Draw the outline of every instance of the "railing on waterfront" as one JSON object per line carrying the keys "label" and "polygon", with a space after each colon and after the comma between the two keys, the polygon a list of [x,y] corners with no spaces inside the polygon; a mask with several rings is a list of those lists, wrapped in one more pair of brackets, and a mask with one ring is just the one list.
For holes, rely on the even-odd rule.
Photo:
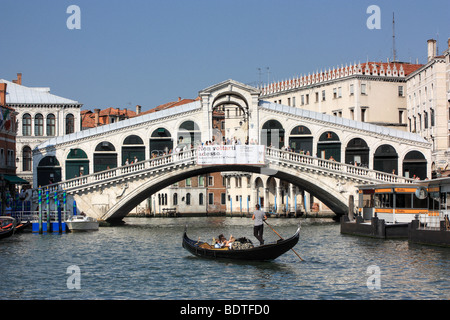
{"label": "railing on waterfront", "polygon": [[[82,187],[92,186],[100,182],[103,183],[113,182],[114,180],[165,168],[169,165],[173,166],[189,164],[189,163],[196,164],[197,156],[197,149],[190,149],[184,151],[173,153],[127,165],[71,179],[57,183],[45,186],[50,192],[61,191],[63,190],[68,191],[75,190]],[[307,168],[329,172],[373,182],[400,183],[411,183],[415,180],[358,166],[343,163],[288,151],[267,147],[266,150],[266,163],[276,161],[280,164],[284,164],[296,167],[300,170]],[[38,194],[35,189],[34,197]]]}
{"label": "railing on waterfront", "polygon": [[[17,222],[28,222],[26,221],[34,222],[38,222],[39,220],[39,211],[15,211],[11,213],[11,217],[15,218]],[[53,211],[47,212],[45,209],[42,213],[42,214],[41,218],[44,224],[47,220],[48,222],[47,214],[49,214],[49,221],[53,222],[57,222],[58,220],[58,211]],[[62,221],[65,221],[71,217],[72,217],[73,213],[69,211],[62,211],[61,214]]]}

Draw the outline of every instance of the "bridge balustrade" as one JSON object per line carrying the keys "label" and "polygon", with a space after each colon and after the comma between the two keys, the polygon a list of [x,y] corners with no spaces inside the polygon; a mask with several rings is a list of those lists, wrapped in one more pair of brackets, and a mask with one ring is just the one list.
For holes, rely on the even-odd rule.
{"label": "bridge balustrade", "polygon": [[[410,183],[415,180],[387,173],[330,160],[320,158],[308,155],[292,152],[271,147],[266,147],[266,161],[277,162],[282,165],[288,165],[299,169],[308,168],[330,173],[339,173],[345,176],[359,177],[364,180],[393,183]],[[139,173],[166,168],[171,165],[178,165],[188,163],[194,163],[197,159],[197,149],[189,149],[170,154],[107,170],[45,186],[51,192],[66,190],[72,190],[92,184],[97,184],[101,182],[105,182]],[[33,196],[37,196],[36,189]]]}

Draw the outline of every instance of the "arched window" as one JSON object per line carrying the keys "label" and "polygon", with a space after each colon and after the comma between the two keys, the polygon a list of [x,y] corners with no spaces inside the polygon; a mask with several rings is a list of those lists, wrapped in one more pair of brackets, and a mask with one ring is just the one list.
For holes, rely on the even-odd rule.
{"label": "arched window", "polygon": [[56,134],[56,126],[55,128],[56,122],[55,115],[53,114],[49,114],[47,117],[47,121],[46,126],[47,136],[55,136]]}
{"label": "arched window", "polygon": [[32,151],[30,147],[29,146],[25,146],[22,151],[22,161],[23,165],[22,170],[25,171],[31,171],[32,169]]}
{"label": "arched window", "polygon": [[174,207],[176,205],[178,205],[178,195],[179,194],[175,193],[173,195],[173,203]]}
{"label": "arched window", "polygon": [[35,136],[43,136],[43,115],[41,114],[36,114],[35,119]]}
{"label": "arched window", "polygon": [[199,205],[203,205],[204,200],[204,196],[203,193],[199,193]]}
{"label": "arched window", "polygon": [[191,195],[192,194],[188,193],[186,195],[186,205],[190,205],[191,203]]}
{"label": "arched window", "polygon": [[74,118],[73,114],[68,114],[66,117],[66,129],[65,134],[70,134],[75,132]]}
{"label": "arched window", "polygon": [[22,122],[22,135],[25,136],[31,136],[31,115],[27,113],[23,115]]}

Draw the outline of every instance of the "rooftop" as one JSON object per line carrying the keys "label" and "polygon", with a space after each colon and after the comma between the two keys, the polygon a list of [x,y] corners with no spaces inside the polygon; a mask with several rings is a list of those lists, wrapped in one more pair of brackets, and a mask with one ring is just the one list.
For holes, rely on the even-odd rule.
{"label": "rooftop", "polygon": [[50,88],[38,88],[28,87],[9,81],[0,78],[0,83],[7,83],[6,98],[6,103],[10,105],[15,105],[13,104],[22,105],[29,104],[52,105],[82,105],[77,101],[61,97],[50,93]]}

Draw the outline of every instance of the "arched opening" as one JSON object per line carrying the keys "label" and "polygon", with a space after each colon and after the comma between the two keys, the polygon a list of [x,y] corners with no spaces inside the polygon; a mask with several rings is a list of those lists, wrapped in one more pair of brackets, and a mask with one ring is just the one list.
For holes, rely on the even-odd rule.
{"label": "arched opening", "polygon": [[37,180],[38,186],[44,186],[49,184],[56,183],[61,181],[61,169],[60,164],[55,156],[45,156],[39,163],[37,169]]}
{"label": "arched opening", "polygon": [[346,147],[345,154],[345,163],[359,166],[368,167],[369,163],[369,148],[367,144],[363,139],[359,138],[355,138],[350,140]]}
{"label": "arched opening", "polygon": [[42,114],[39,113],[35,115],[35,136],[42,136],[44,135],[43,131],[44,125],[44,118]]}
{"label": "arched opening", "polygon": [[172,151],[173,147],[173,141],[170,132],[164,128],[161,127],[154,130],[151,136],[150,141],[150,157],[163,155],[164,153],[167,154]]}
{"label": "arched opening", "polygon": [[313,153],[313,137],[310,130],[306,126],[300,125],[291,130],[289,138],[289,145],[291,149],[295,152],[303,154],[312,155]]}
{"label": "arched opening", "polygon": [[409,151],[406,155],[403,161],[403,176],[411,178],[417,177],[423,180],[423,179],[427,178],[427,161],[425,157],[421,152],[417,151]]}
{"label": "arched opening", "polygon": [[248,143],[248,130],[249,126],[248,115],[248,105],[246,99],[240,95],[235,93],[225,93],[215,98],[213,103],[212,114],[213,143],[222,144],[232,144],[233,142],[243,144]]}
{"label": "arched opening", "polygon": [[178,148],[182,148],[186,146],[189,150],[191,147],[196,147],[201,144],[201,132],[198,125],[193,121],[188,120],[182,123],[179,128],[177,136]]}
{"label": "arched opening", "polygon": [[96,146],[94,156],[94,172],[98,172],[111,169],[117,167],[117,154],[114,145],[107,141],[103,141]]}
{"label": "arched opening", "polygon": [[143,140],[139,136],[135,135],[129,135],[124,141],[122,148],[122,165],[130,164],[132,162],[136,161],[141,161],[145,160],[145,148]]}
{"label": "arched opening", "polygon": [[285,141],[284,139],[285,135],[285,131],[283,127],[279,121],[275,120],[269,120],[264,123],[262,128],[261,137],[261,144],[279,149],[285,145]]}
{"label": "arched opening", "polygon": [[66,129],[65,134],[70,134],[75,132],[75,126],[74,122],[75,120],[73,114],[68,114],[66,117],[65,127]]}
{"label": "arched opening", "polygon": [[22,150],[22,171],[32,171],[32,151],[30,147],[29,146],[25,146]]}
{"label": "arched opening", "polygon": [[374,162],[373,169],[379,171],[398,174],[398,155],[395,149],[390,145],[385,144],[378,147],[375,152],[374,157]]}
{"label": "arched opening", "polygon": [[265,201],[265,194],[264,190],[265,190],[263,181],[262,180],[260,177],[257,177],[255,181],[256,197],[256,203],[260,205],[262,209],[263,207],[264,209]]}
{"label": "arched opening", "polygon": [[47,122],[46,126],[47,136],[55,136],[56,134],[56,119],[54,114],[48,114],[47,117]]}
{"label": "arched opening", "polygon": [[334,160],[340,163],[341,159],[341,143],[339,138],[337,134],[331,131],[326,132],[322,133],[319,139],[317,146],[317,157],[324,159],[330,160]]}
{"label": "arched opening", "polygon": [[66,162],[66,180],[78,177],[89,174],[89,161],[86,153],[82,149],[74,148],[76,149],[71,149],[67,157]]}

